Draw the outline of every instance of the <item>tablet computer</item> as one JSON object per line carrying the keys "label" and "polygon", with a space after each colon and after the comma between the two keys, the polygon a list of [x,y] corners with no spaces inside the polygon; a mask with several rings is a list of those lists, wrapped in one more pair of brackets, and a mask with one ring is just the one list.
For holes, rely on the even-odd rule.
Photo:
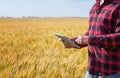
{"label": "tablet computer", "polygon": [[66,42],[68,44],[75,48],[79,48],[81,47],[67,37],[62,34],[56,33],[54,33],[54,35],[61,39],[61,40]]}

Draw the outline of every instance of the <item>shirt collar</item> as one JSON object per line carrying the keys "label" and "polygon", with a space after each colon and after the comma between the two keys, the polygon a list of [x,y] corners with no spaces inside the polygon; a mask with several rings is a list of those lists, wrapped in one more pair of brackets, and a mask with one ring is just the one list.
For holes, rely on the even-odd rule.
{"label": "shirt collar", "polygon": [[[115,1],[113,0],[103,0],[106,1]],[[100,0],[95,0],[98,1],[102,1]]]}
{"label": "shirt collar", "polygon": [[[104,0],[104,2],[112,2],[119,3],[120,5],[120,0]],[[97,0],[95,1],[100,2],[102,0]]]}

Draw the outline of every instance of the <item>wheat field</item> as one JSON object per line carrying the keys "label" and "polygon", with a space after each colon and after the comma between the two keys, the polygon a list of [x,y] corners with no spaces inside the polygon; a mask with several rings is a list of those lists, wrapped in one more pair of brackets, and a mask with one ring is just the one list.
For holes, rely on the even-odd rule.
{"label": "wheat field", "polygon": [[87,66],[87,48],[77,49],[66,49],[64,48],[59,40],[53,33],[56,32],[63,34],[71,38],[72,37],[78,36],[79,34],[83,34],[87,31],[88,25],[88,19],[86,18],[33,18],[20,19],[14,18],[12,19],[0,19],[0,78],[84,78]]}

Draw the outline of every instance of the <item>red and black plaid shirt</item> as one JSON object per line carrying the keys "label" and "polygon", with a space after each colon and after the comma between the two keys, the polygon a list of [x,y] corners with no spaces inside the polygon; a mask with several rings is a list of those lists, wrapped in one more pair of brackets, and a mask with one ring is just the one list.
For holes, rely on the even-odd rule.
{"label": "red and black plaid shirt", "polygon": [[90,74],[98,76],[105,75],[109,75],[113,74],[120,73],[120,2],[119,0],[115,1],[104,0],[106,1],[100,6],[99,5],[99,0],[97,0],[93,7],[92,8],[90,12],[89,27],[88,32],[85,34],[89,36],[88,55],[89,56],[88,63],[88,70]]}

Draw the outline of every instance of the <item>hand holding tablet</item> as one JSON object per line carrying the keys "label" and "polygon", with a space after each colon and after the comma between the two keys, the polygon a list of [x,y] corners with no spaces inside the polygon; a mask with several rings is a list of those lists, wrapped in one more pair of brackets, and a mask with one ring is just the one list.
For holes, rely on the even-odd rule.
{"label": "hand holding tablet", "polygon": [[54,33],[54,35],[61,39],[61,40],[74,48],[80,48],[80,46],[71,40],[67,37],[63,35],[58,33]]}

